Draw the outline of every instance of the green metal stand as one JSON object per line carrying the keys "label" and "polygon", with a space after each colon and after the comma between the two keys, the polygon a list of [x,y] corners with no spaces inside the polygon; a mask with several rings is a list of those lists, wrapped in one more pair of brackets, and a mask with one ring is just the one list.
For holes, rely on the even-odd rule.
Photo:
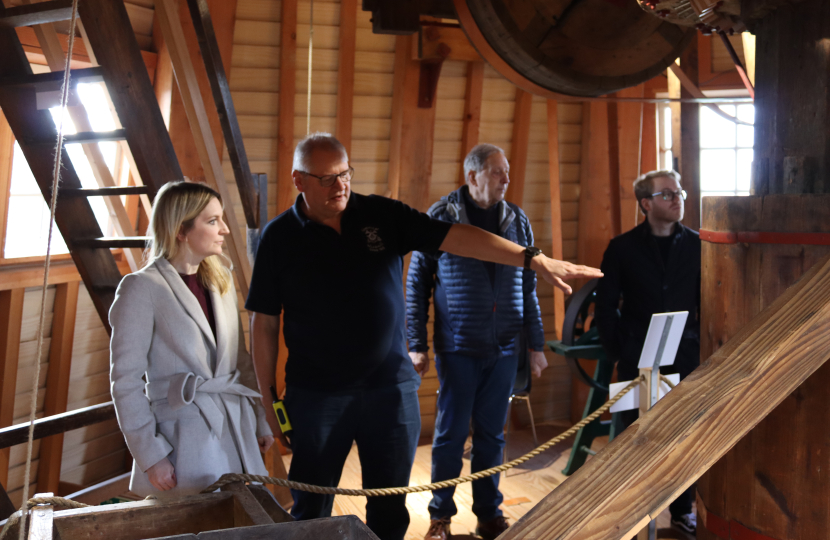
{"label": "green metal stand", "polygon": [[[552,351],[565,357],[574,373],[584,382],[591,387],[583,414],[583,419],[603,405],[607,399],[609,386],[614,368],[613,362],[608,359],[604,350],[600,343],[597,329],[593,328],[581,336],[574,345],[566,345],[559,341],[549,341],[548,345]],[[586,460],[588,456],[595,453],[591,448],[593,441],[596,437],[609,436],[609,441],[615,437],[614,420],[602,420],[598,418],[578,431],[575,440],[568,463],[562,473],[569,476],[578,469]],[[598,361],[593,377],[589,376],[579,364],[577,359],[592,359]]]}

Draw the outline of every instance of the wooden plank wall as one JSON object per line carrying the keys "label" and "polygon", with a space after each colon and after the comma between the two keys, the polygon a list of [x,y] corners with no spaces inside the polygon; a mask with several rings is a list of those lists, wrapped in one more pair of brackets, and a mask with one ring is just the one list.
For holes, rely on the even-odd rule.
{"label": "wooden plank wall", "polygon": [[387,180],[389,171],[390,145],[392,126],[392,105],[395,51],[395,36],[372,34],[371,13],[363,11],[358,1],[357,9],[355,54],[351,160],[356,170],[352,189],[363,194],[385,194],[388,188]]}
{"label": "wooden plank wall", "polygon": [[[547,100],[534,95],[532,103],[526,177],[524,183],[524,197],[522,206],[530,220],[535,239],[535,244],[548,254],[552,253],[552,231],[550,217],[550,200],[548,147]],[[568,251],[570,245],[575,252],[578,209],[574,197],[578,197],[578,192],[579,168],[578,158],[581,139],[581,105],[559,103],[557,107],[558,113],[560,168],[560,184],[562,217],[563,255],[566,259],[575,259],[575,254]],[[534,379],[531,394],[531,403],[536,421],[563,420],[570,416],[570,401],[571,375],[564,358],[547,351],[548,368],[540,379]],[[553,286],[541,279],[537,285],[537,294],[540,305],[546,341],[557,339],[556,328],[563,323],[554,318]],[[522,410],[520,418],[525,417]]]}
{"label": "wooden plank wall", "polygon": [[[82,284],[79,291],[67,410],[72,410],[110,401],[109,374],[109,337],[93,306],[86,288]],[[125,442],[115,420],[68,432],[65,436],[61,472],[61,483],[84,486],[92,484],[125,472],[128,456]],[[71,491],[76,486],[68,486],[60,491]]]}
{"label": "wooden plank wall", "polygon": [[[83,285],[81,284],[77,306],[67,411],[112,400],[109,390],[109,338]],[[69,432],[64,437],[59,492],[64,494],[75,490],[79,485],[89,485],[121,473],[125,470],[127,455],[126,445],[115,420]],[[30,391],[37,346],[36,333],[40,304],[40,287],[25,289],[23,313],[20,335],[20,350],[14,404],[14,423],[28,422],[28,412],[31,395]],[[50,352],[53,308],[55,300],[55,286],[47,288],[47,314],[38,395],[37,418],[42,416],[44,403]],[[23,484],[26,444],[10,448],[8,479],[8,491],[13,502],[18,506]],[[34,443],[30,495],[38,483],[40,441]]]}
{"label": "wooden plank wall", "polygon": [[[28,421],[31,396],[32,377],[36,368],[37,346],[37,327],[39,320],[41,297],[41,289],[37,287],[25,289],[21,325],[18,367],[15,390],[13,422],[15,424]],[[48,352],[51,339],[52,314],[55,296],[55,287],[48,287],[47,291],[46,304],[47,313],[44,326],[43,352],[38,385],[37,408],[37,418],[42,415],[45,396],[46,375],[48,370]],[[7,491],[12,501],[16,506],[20,505],[25,472],[26,452],[26,444],[13,446],[10,450]],[[33,450],[32,466],[29,491],[30,497],[37,484],[38,456],[40,444],[36,441]]]}

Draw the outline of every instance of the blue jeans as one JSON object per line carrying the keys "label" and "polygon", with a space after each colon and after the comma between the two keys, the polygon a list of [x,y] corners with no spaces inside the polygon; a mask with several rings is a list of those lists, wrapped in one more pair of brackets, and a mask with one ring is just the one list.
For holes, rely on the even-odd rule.
{"label": "blue jeans", "polygon": [[[288,479],[323,486],[337,486],[353,441],[357,442],[362,472],[363,489],[408,486],[420,431],[420,414],[417,393],[421,378],[416,377],[408,381],[382,388],[337,392],[314,391],[288,386],[285,398],[285,406],[293,428],[292,444],[293,454]],[[404,538],[409,522],[409,516],[403,496],[368,497],[366,508],[366,525],[382,540],[399,540]],[[291,513],[296,520],[330,517],[334,497],[292,490],[294,502]]]}
{"label": "blue jeans", "polygon": [[[436,423],[432,451],[432,482],[459,477],[462,467],[462,454],[472,418],[473,438],[471,466],[472,473],[501,465],[504,445],[504,429],[508,406],[508,400],[513,388],[517,370],[517,356],[495,356],[478,358],[449,353],[437,355],[435,362],[440,385],[437,407]],[[499,506],[504,498],[498,489],[499,474],[472,482],[473,502],[472,510],[481,523],[502,515]],[[451,517],[458,512],[453,499],[455,487],[434,491],[429,507],[431,519]]]}

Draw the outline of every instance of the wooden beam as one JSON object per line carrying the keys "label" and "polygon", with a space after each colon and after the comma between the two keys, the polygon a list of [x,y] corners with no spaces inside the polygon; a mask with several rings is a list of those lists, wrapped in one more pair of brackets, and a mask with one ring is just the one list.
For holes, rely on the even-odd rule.
{"label": "wooden beam", "polygon": [[224,209],[227,224],[230,232],[227,237],[228,251],[235,268],[237,285],[243,296],[247,296],[251,275],[251,268],[247,257],[245,238],[240,230],[231,199],[222,170],[221,159],[217,151],[214,137],[210,127],[205,107],[185,41],[176,5],[174,0],[158,0],[155,7],[170,54],[178,84],[199,155],[204,168],[207,183],[219,192],[225,202]]}
{"label": "wooden beam", "polygon": [[[51,343],[49,351],[49,363],[46,384],[46,394],[43,413],[48,416],[66,412],[68,398],[69,384],[79,289],[79,281],[57,285],[53,313]],[[60,479],[63,444],[63,434],[58,434],[41,440],[37,481],[37,491],[58,492]]]}
{"label": "wooden beam", "polygon": [[12,165],[14,149],[14,137],[11,129],[1,109],[0,112],[0,258],[2,258],[5,250],[6,227],[7,221],[7,213],[11,183]]}
{"label": "wooden beam", "polygon": [[[479,142],[484,73],[484,63],[480,60],[468,63],[465,96],[465,106],[462,130],[462,140],[460,161],[463,162],[467,155]],[[463,167],[459,181],[459,186],[463,186],[466,182]]]}
{"label": "wooden beam", "polygon": [[[14,418],[14,406],[19,357],[20,339],[23,313],[24,289],[14,289],[0,292],[0,428],[11,426]],[[0,484],[8,486],[9,459],[9,448],[2,448],[0,452]]]}
{"label": "wooden beam", "polygon": [[825,257],[774,302],[636,422],[514,525],[502,538],[508,540],[531,538],[571,540],[596,539],[627,539],[664,509],[830,357],[830,257]]}
{"label": "wooden beam", "polygon": [[510,159],[510,181],[506,195],[506,200],[522,207],[527,163],[533,95],[517,87],[516,92]]}
{"label": "wooden beam", "polygon": [[[642,143],[640,169],[639,173],[641,174],[658,169],[659,145],[659,135],[657,105],[652,103],[644,103],[642,121]],[[655,97],[657,91],[666,91],[667,79],[662,77],[658,77],[644,83],[644,98],[651,98]]]}
{"label": "wooden beam", "polygon": [[[62,72],[64,68],[65,58],[57,33],[52,24],[44,24],[33,28],[46,60],[52,72]],[[99,186],[111,188],[117,186],[99,146],[97,142],[82,144],[82,148],[87,159],[94,177]],[[105,197],[104,202],[108,210],[110,219],[118,234],[126,237],[135,236],[136,234],[122,201],[118,198],[112,197]],[[93,129],[86,110],[82,105],[66,107],[68,112],[78,133],[86,132],[91,133]],[[141,249],[126,249],[124,253],[132,271],[138,270],[142,262],[143,254]],[[39,491],[50,491],[57,492],[57,485],[54,489],[42,489]]]}
{"label": "wooden beam", "polygon": [[406,36],[396,36],[393,82],[392,111],[390,138],[388,183],[387,196],[398,200],[400,193],[401,163],[402,145],[403,108],[407,68],[410,62],[409,51],[411,46],[410,39]]}
{"label": "wooden beam", "polygon": [[72,15],[72,0],[53,0],[30,5],[24,5],[7,8],[6,12],[3,17],[0,17],[0,27],[21,27],[65,21],[70,19]]}
{"label": "wooden beam", "polygon": [[433,59],[448,60],[455,60],[484,63],[482,58],[470,42],[467,36],[460,27],[448,26],[443,23],[429,23],[422,20],[420,47],[413,47],[413,59],[428,60]]}
{"label": "wooden beam", "polygon": [[[640,103],[621,102],[616,104],[617,114],[617,123],[619,195],[619,220],[618,232],[626,232],[638,224],[638,210],[636,197],[633,190],[633,181],[639,176],[644,147],[644,113],[646,104]],[[615,94],[621,97],[644,97],[645,85],[638,86],[622,90]],[[652,122],[651,129],[655,127]],[[655,141],[654,136],[650,140]]]}
{"label": "wooden beam", "polygon": [[[400,148],[399,199],[409,205],[421,211],[426,211],[429,205],[429,194],[432,172],[433,150],[435,118],[435,104],[430,108],[422,108],[418,106],[420,66],[418,61],[407,59],[404,71]],[[399,37],[396,46],[414,38],[414,36]]]}
{"label": "wooden beam", "polygon": [[[43,281],[43,268],[42,263],[6,265],[0,266],[0,290],[9,290],[19,288],[41,286]],[[61,261],[53,261],[50,269],[49,280],[49,286],[73,281],[80,281],[81,277],[71,258]],[[125,260],[121,259],[118,263],[121,274],[129,273],[130,269]]]}
{"label": "wooden beam", "polygon": [[279,114],[277,160],[277,215],[291,207],[293,203],[292,196],[293,183],[291,174],[292,170],[294,146],[294,120],[296,84],[297,11],[298,0],[283,0],[281,14],[280,69],[279,96]]}
{"label": "wooden beam", "polygon": [[[547,100],[546,104],[547,120],[548,150],[550,209],[552,249],[551,257],[560,260],[564,260],[563,249],[560,174],[558,115],[558,106],[556,100]],[[565,315],[565,304],[564,291],[554,286],[553,291],[554,315],[555,327],[557,339],[562,339],[562,326]]]}
{"label": "wooden beam", "polygon": [[[268,216],[262,216],[261,224],[256,201],[256,190],[250,169],[242,135],[233,102],[224,64],[229,63],[231,54],[227,46],[224,63],[218,40],[219,29],[215,28],[206,0],[188,0],[187,3],[204,65],[204,71],[210,87],[221,130],[211,125],[214,133],[223,135],[243,209],[247,227],[254,230],[264,225]],[[218,13],[221,26],[233,29],[235,21],[236,2],[225,1],[220,3],[226,11]],[[222,139],[217,137],[217,150],[221,152]],[[232,46],[232,31],[225,33]],[[204,91],[204,84],[199,85]]]}
{"label": "wooden beam", "polygon": [[607,104],[608,127],[607,129],[609,160],[609,199],[611,223],[611,236],[615,237],[619,235],[621,231],[620,202],[620,156],[618,122],[618,103],[612,102]]}
{"label": "wooden beam", "polygon": [[[113,401],[91,406],[35,420],[34,436],[35,440],[87,426],[111,420],[116,418]],[[0,450],[19,444],[27,442],[29,427],[29,421],[0,429]]]}
{"label": "wooden beam", "polygon": [[583,119],[581,152],[578,239],[578,263],[599,267],[605,250],[613,234],[611,203],[610,171],[608,143],[608,104],[600,102],[583,103]]}
{"label": "wooden beam", "polygon": [[157,63],[155,76],[153,80],[154,91],[160,108],[165,125],[169,131],[174,79],[173,68],[169,53],[161,31],[157,17],[153,18],[153,33],[152,35],[154,48],[157,52]]}
{"label": "wooden beam", "polygon": [[[696,230],[700,229],[701,217],[700,163],[700,105],[695,103],[681,103],[680,108],[680,172],[682,179],[682,184],[688,195],[685,205],[685,216],[683,222],[686,226]],[[695,86],[699,83],[698,69],[698,57],[697,44],[700,37],[697,33],[680,57],[680,68]],[[680,92],[680,98],[689,98],[694,96],[683,86]]]}
{"label": "wooden beam", "polygon": [[346,148],[347,153],[351,154],[355,70],[356,32],[357,26],[357,0],[342,0],[340,7],[339,63],[337,89],[337,105],[335,135]]}
{"label": "wooden beam", "polygon": [[[16,28],[16,32],[26,54],[31,63],[41,65],[49,65],[36,38],[33,28],[29,27]],[[81,69],[98,64],[93,61],[94,56],[86,42],[76,41],[73,50],[73,59],[71,65],[71,69]],[[157,53],[149,51],[140,50],[142,60],[147,70],[147,75],[153,80],[157,62]],[[68,50],[68,36],[64,34],[59,34],[59,40],[65,57]],[[79,30],[83,26],[79,23]]]}

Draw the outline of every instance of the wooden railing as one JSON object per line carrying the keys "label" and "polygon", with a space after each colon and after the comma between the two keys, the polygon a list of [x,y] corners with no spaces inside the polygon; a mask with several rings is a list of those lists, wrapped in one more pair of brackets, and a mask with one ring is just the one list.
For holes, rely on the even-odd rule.
{"label": "wooden railing", "polygon": [[829,255],[813,268],[648,412],[544,499],[502,536],[501,540],[525,539],[590,540],[631,538],[695,481],[830,357],[830,259]]}

